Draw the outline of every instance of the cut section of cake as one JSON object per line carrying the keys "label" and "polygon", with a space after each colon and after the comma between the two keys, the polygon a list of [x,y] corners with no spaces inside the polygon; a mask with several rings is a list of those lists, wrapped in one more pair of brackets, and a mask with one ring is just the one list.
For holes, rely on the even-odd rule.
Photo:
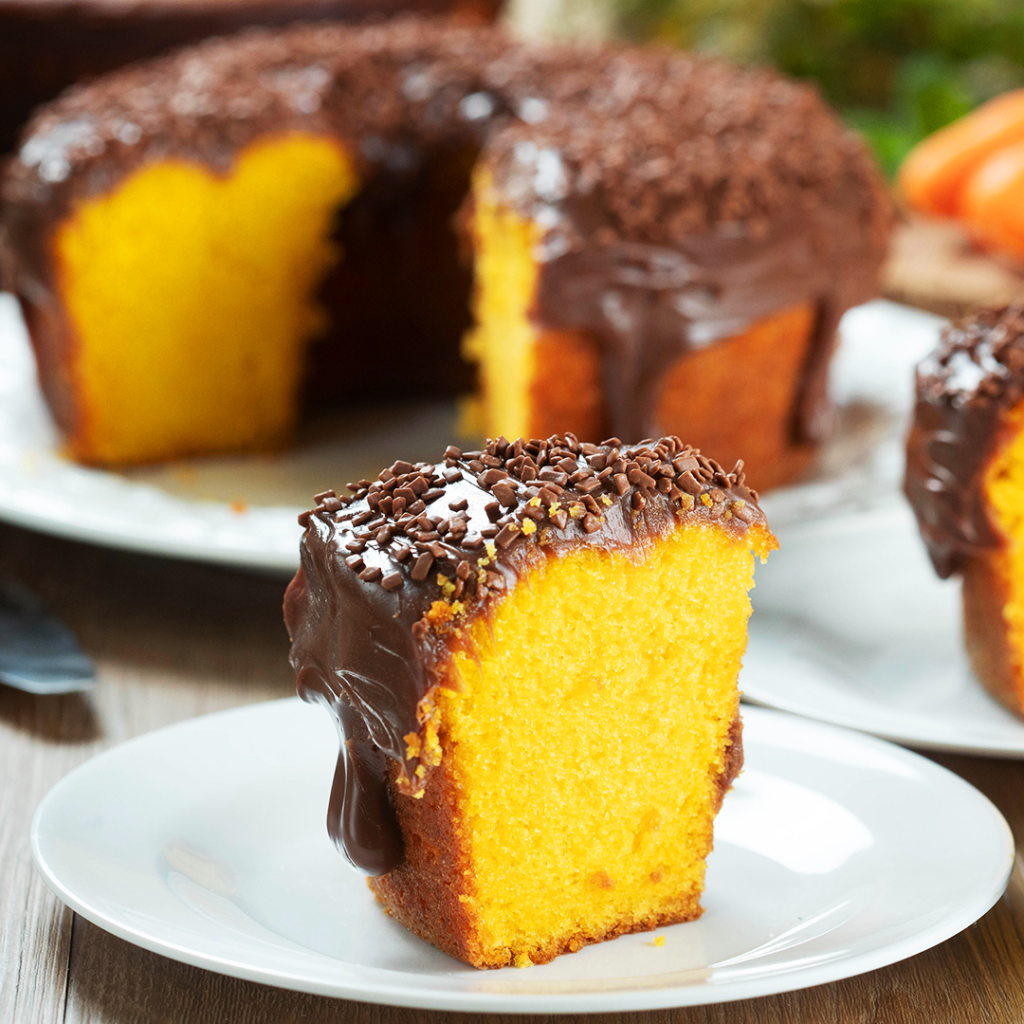
{"label": "cut section of cake", "polygon": [[996,699],[1018,715],[1024,716],[1024,303],[981,310],[945,329],[939,346],[917,369],[917,398],[914,423],[908,439],[905,488],[936,571],[943,578],[961,574],[966,647],[975,674]]}
{"label": "cut section of cake", "polygon": [[674,437],[627,446],[616,439],[594,446],[568,435],[541,440],[491,441],[483,451],[448,450],[438,465],[396,462],[375,480],[352,483],[353,497],[319,494],[316,510],[303,514],[302,566],[287,592],[285,610],[300,695],[328,707],[340,723],[342,746],[328,814],[329,831],[353,865],[370,875],[370,887],[391,916],[450,955],[482,968],[542,963],[593,942],[698,917],[714,817],[743,761],[737,680],[745,647],[755,553],[763,558],[776,544],[740,465],[730,473]]}

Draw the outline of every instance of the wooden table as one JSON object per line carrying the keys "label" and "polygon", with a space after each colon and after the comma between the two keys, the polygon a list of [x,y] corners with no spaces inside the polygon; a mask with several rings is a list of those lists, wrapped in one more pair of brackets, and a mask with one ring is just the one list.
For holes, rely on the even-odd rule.
{"label": "wooden table", "polygon": [[[170,1022],[178,1023],[318,1021],[422,1024],[480,1016],[396,1009],[309,996],[219,976],[143,951],[78,918],[49,893],[31,863],[27,832],[34,809],[47,790],[69,770],[108,746],[172,722],[227,707],[290,695],[293,682],[286,660],[288,644],[280,613],[283,581],[116,552],[60,541],[0,525],[0,576],[31,586],[74,629],[99,666],[100,684],[90,696],[31,697],[0,686],[0,1022]],[[1018,861],[1007,894],[982,921],[941,946],[902,963],[855,979],[776,997],[681,1010],[600,1016],[601,1021],[662,1022],[747,1021],[768,1024],[878,1021],[882,1023],[1024,1022],[1024,874]],[[1020,842],[1024,834],[1024,763],[961,757],[936,758],[983,790],[1003,810]]]}

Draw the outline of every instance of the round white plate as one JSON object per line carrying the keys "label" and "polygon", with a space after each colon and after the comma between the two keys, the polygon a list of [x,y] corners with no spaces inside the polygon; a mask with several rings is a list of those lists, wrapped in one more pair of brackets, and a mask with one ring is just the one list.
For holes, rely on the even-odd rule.
{"label": "round white plate", "polygon": [[[376,473],[396,458],[432,460],[458,436],[455,402],[424,402],[323,417],[304,424],[295,447],[279,456],[192,460],[118,473],[80,467],[61,457],[59,439],[37,385],[34,360],[14,297],[0,293],[0,519],[60,536],[149,553],[287,573],[297,569],[299,530],[295,517],[319,491]],[[899,443],[911,396],[911,366],[934,344],[940,319],[890,303],[875,302],[849,312],[842,323],[842,343],[834,368],[833,390],[840,407],[840,428],[822,454],[817,471],[809,483],[773,492],[764,504],[776,526],[863,504],[865,497],[893,487],[903,461]]]}
{"label": "round white plate", "polygon": [[1000,706],[973,677],[963,647],[959,580],[940,580],[932,569],[909,507],[898,498],[868,512],[835,518],[781,531],[779,552],[757,570],[748,648],[740,684],[748,700],[928,749],[1024,758],[1024,723]]}
{"label": "round white plate", "polygon": [[1005,887],[1014,853],[1011,833],[996,807],[964,781],[924,758],[870,737],[755,707],[745,711],[747,765],[717,820],[701,920],[659,930],[666,943],[657,948],[650,933],[623,937],[527,970],[476,971],[433,949],[384,915],[364,884],[331,846],[324,823],[338,740],[327,715],[294,699],[215,714],[143,736],[93,759],[62,780],[40,804],[31,830],[34,859],[53,891],[80,915],[124,939],[169,957],[222,973],[288,988],[352,999],[435,1009],[538,1013],[623,1011],[718,1002],[780,992],[848,977],[913,955],[958,933],[989,909]]}

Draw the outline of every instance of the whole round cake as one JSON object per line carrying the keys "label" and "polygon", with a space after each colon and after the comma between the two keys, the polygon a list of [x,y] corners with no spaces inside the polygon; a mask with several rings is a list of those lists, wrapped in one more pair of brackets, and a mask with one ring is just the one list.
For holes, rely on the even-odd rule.
{"label": "whole round cake", "polygon": [[2,181],[4,275],[21,300],[39,362],[42,384],[75,458],[111,465],[285,444],[294,428],[303,391],[350,402],[468,390],[478,373],[483,433],[541,437],[569,431],[592,441],[614,433],[631,440],[677,432],[730,465],[742,452],[755,483],[769,487],[802,471],[830,422],[825,380],[838,320],[844,309],[874,294],[891,216],[882,180],[862,142],[839,123],[814,90],[774,74],[659,47],[544,46],[513,41],[496,29],[403,18],[367,27],[321,26],[244,33],[119,72],[67,94],[35,117]]}

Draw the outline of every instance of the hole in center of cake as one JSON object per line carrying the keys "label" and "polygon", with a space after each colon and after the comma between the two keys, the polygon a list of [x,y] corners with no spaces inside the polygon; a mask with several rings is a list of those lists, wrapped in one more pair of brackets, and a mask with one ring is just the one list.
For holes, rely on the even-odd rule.
{"label": "hole in center of cake", "polygon": [[459,236],[458,215],[468,193],[476,148],[454,146],[431,154],[410,146],[398,150],[395,168],[377,168],[352,199],[338,210],[332,240],[342,254],[319,288],[319,301],[329,315],[330,328],[311,345],[306,386],[307,407],[315,413],[343,399],[348,406],[430,398],[450,398],[470,393],[474,389],[475,370],[460,354],[462,337],[471,325],[472,262]]}

